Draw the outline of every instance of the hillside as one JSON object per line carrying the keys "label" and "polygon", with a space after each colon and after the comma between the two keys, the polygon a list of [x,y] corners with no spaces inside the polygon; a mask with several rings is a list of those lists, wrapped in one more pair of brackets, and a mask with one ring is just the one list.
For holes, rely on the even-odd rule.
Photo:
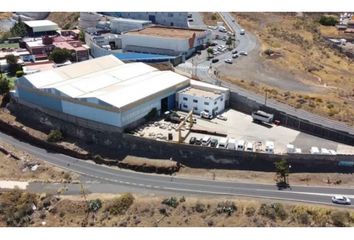
{"label": "hillside", "polygon": [[51,12],[47,18],[47,19],[52,21],[58,24],[58,26],[64,29],[70,29],[75,27],[78,25],[78,21],[80,14],[79,12]]}

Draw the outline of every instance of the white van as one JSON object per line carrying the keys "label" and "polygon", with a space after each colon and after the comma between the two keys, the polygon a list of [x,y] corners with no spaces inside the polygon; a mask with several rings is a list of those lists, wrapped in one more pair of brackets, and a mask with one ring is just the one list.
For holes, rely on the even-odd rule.
{"label": "white van", "polygon": [[237,140],[237,145],[236,150],[240,151],[244,151],[245,147],[245,141],[243,140],[239,140],[238,142]]}
{"label": "white van", "polygon": [[219,141],[218,148],[226,148],[228,144],[228,138],[221,138]]}
{"label": "white van", "polygon": [[325,148],[321,148],[320,151],[321,149],[321,154],[329,155],[330,154],[329,150]]}
{"label": "white van", "polygon": [[245,151],[253,152],[254,150],[254,144],[251,142],[247,142],[246,146]]}
{"label": "white van", "polygon": [[231,138],[232,139],[229,139],[227,147],[227,149],[233,150],[237,149],[236,148],[237,141],[235,139]]}
{"label": "white van", "polygon": [[265,152],[268,153],[274,153],[274,142],[270,141],[266,141],[265,144]]}
{"label": "white van", "polygon": [[294,153],[295,152],[295,148],[293,144],[288,144],[286,145],[287,149],[287,153]]}
{"label": "white van", "polygon": [[204,138],[203,136],[202,142],[202,146],[208,146],[209,142],[210,144],[211,138],[210,136],[205,136]]}
{"label": "white van", "polygon": [[319,154],[320,152],[318,148],[319,147],[313,146],[312,146],[310,150],[310,153],[313,154]]}

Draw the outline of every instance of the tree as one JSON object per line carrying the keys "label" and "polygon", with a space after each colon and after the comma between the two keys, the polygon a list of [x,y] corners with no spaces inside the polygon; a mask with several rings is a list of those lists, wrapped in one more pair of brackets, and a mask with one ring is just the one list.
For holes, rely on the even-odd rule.
{"label": "tree", "polygon": [[3,78],[1,78],[0,81],[0,94],[4,94],[8,93],[10,89],[10,85],[9,80],[5,77]]}
{"label": "tree", "polygon": [[17,71],[22,71],[22,69],[21,65],[16,62],[18,61],[17,58],[12,54],[5,56],[6,60],[9,65],[9,69],[8,70],[10,74],[10,75],[14,76],[15,75]]}
{"label": "tree", "polygon": [[80,30],[79,36],[79,40],[82,42],[85,42],[85,34],[84,30]]}
{"label": "tree", "polygon": [[228,47],[230,49],[233,43],[233,41],[231,37],[232,36],[229,36],[226,42],[226,44]]}
{"label": "tree", "polygon": [[14,24],[14,25],[10,30],[11,35],[14,36],[23,37],[27,35],[27,29],[25,24],[22,20],[21,17],[19,17],[18,22]]}
{"label": "tree", "polygon": [[72,55],[70,51],[66,49],[56,48],[52,51],[52,52],[48,58],[56,63],[63,63],[72,58]]}
{"label": "tree", "polygon": [[283,159],[276,161],[275,164],[277,179],[277,184],[281,183],[282,184],[288,184],[288,178],[287,178],[289,174],[289,166],[288,162],[284,159]]}
{"label": "tree", "polygon": [[207,49],[208,57],[211,57],[212,54],[213,56],[214,50],[211,48],[209,48]]}

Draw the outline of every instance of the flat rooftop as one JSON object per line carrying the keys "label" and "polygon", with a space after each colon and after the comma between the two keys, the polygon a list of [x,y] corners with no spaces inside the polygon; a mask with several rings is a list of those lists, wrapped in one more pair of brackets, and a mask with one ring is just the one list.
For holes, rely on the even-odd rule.
{"label": "flat rooftop", "polygon": [[193,96],[201,97],[206,98],[215,99],[221,96],[221,94],[210,91],[203,90],[191,87],[188,88],[180,91],[180,92],[186,94]]}
{"label": "flat rooftop", "polygon": [[89,50],[83,46],[79,41],[74,41],[72,42],[53,42],[53,45],[56,47],[63,49],[73,50],[78,51],[82,51]]}
{"label": "flat rooftop", "polygon": [[57,27],[59,26],[55,23],[49,20],[34,20],[32,21],[24,21],[24,23],[28,26],[32,28],[36,27],[49,26]]}
{"label": "flat rooftop", "polygon": [[177,38],[183,38],[183,39],[187,38],[191,38],[194,34],[198,35],[204,32],[204,30],[194,29],[175,28],[171,27],[152,26],[140,30],[132,31],[126,33],[124,34],[131,35],[143,35],[160,37]]}

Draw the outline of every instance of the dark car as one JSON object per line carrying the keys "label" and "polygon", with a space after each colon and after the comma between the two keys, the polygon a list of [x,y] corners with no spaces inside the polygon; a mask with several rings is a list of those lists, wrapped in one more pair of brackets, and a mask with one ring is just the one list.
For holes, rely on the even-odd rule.
{"label": "dark car", "polygon": [[220,60],[216,58],[214,58],[214,60],[213,58],[211,62],[214,63],[218,62]]}
{"label": "dark car", "polygon": [[232,52],[232,54],[237,54],[238,52],[235,48]]}
{"label": "dark car", "polygon": [[202,143],[202,139],[203,138],[200,137],[196,138],[195,143],[197,145],[201,145]]}
{"label": "dark car", "polygon": [[195,144],[196,142],[196,137],[191,137],[189,141],[189,144]]}
{"label": "dark car", "polygon": [[278,191],[279,190],[281,190],[290,188],[290,186],[287,182],[281,181],[279,182],[277,182]]}
{"label": "dark car", "polygon": [[210,146],[212,147],[216,147],[218,143],[218,140],[214,138],[212,138],[210,142]]}

